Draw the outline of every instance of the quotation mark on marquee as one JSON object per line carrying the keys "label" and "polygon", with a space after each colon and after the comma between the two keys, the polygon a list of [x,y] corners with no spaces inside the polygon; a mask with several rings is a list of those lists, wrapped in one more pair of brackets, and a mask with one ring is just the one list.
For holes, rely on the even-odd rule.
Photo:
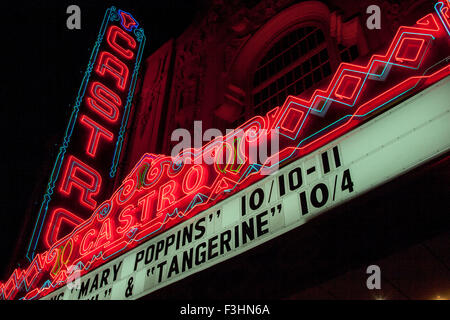
{"label": "quotation mark on marquee", "polygon": [[71,15],[67,18],[66,23],[66,25],[69,30],[71,30],[75,29],[80,30],[81,28],[81,10],[79,6],[77,5],[69,5],[66,10],[66,13]]}

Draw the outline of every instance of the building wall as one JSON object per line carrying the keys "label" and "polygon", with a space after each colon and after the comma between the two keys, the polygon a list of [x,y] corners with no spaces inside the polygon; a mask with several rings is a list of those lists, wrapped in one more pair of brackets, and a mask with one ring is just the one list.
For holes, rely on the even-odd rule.
{"label": "building wall", "polygon": [[[408,1],[297,1],[290,0],[236,1],[223,1],[218,0],[207,3],[196,19],[178,38],[170,40],[146,59],[141,88],[135,108],[134,121],[129,133],[127,153],[122,165],[122,177],[145,152],[169,154],[177,141],[170,141],[172,133],[176,128],[184,128],[193,133],[193,121],[202,121],[203,132],[209,128],[216,128],[225,133],[225,129],[234,128],[256,114],[264,113],[282,102],[287,94],[308,96],[314,89],[326,85],[333,72],[342,61],[351,61],[355,58],[362,61],[371,54],[384,48],[385,39],[390,39],[400,24],[414,23],[429,6],[426,1],[416,1],[412,4]],[[323,70],[318,82],[313,78],[312,86],[303,78],[303,84],[297,88],[293,87],[258,107],[255,94],[254,75],[264,57],[274,53],[270,51],[275,45],[285,49],[296,40],[290,39],[288,34],[303,27],[315,27],[322,31],[325,39],[323,45],[328,51],[329,69]],[[381,30],[370,30],[365,26],[367,18],[366,8],[374,3],[381,8]],[[282,73],[300,63],[313,51],[307,48],[306,53],[300,52],[291,57],[287,68],[275,66],[273,81]],[[292,69],[293,81],[307,76],[301,67]]]}
{"label": "building wall", "polygon": [[[427,1],[303,1],[281,0],[246,1],[216,1],[210,2],[181,36],[168,42],[146,59],[141,89],[137,103],[123,173],[127,173],[144,152],[170,154],[175,142],[170,141],[171,133],[178,128],[184,128],[193,133],[193,121],[202,121],[202,129],[217,128],[224,132],[226,128],[234,128],[258,113],[264,113],[283,101],[283,96],[262,108],[256,108],[255,92],[259,84],[255,86],[255,71],[281,41],[281,48],[287,49],[290,42],[290,33],[303,27],[315,27],[323,31],[324,39],[320,49],[326,48],[331,69],[326,75],[322,69],[321,79],[309,86],[290,94],[308,96],[315,89],[327,85],[330,77],[341,62],[354,60],[362,63],[375,52],[384,50],[387,39],[391,39],[400,25],[412,24],[431,8]],[[406,228],[402,227],[405,220],[423,215],[421,209],[411,208],[408,214],[389,215],[408,205],[408,198],[411,193],[422,195],[424,204],[430,200],[419,191],[402,191],[405,198],[398,200],[388,193],[372,195],[340,210],[347,212],[347,219],[339,219],[340,213],[329,213],[337,219],[330,222],[318,222],[312,226],[316,245],[299,248],[295,243],[308,233],[309,227],[286,236],[296,238],[295,242],[282,238],[246,254],[243,258],[236,258],[152,294],[149,298],[197,297],[310,298],[326,298],[327,294],[314,295],[310,293],[333,285],[332,281],[320,287],[316,285],[356,268],[351,274],[357,281],[345,281],[344,292],[335,293],[333,297],[337,299],[370,297],[370,292],[361,289],[365,275],[362,263],[367,265],[392,252],[418,242],[438,232],[444,218],[438,214],[428,228],[421,228],[420,223],[409,222]],[[411,277],[406,276],[406,285],[398,285],[389,298],[426,298],[423,292],[410,291]],[[374,4],[381,8],[381,30],[370,30],[366,27],[367,7]],[[292,81],[306,76],[303,69],[296,74],[295,62],[291,62],[289,67],[274,70],[273,83],[285,70],[292,70],[295,76]],[[370,235],[365,223],[355,218],[362,209],[373,219],[375,233]],[[430,288],[443,277],[428,273],[434,281],[421,281],[422,286]],[[379,204],[390,203],[398,209],[389,210],[384,207],[368,205],[371,200]],[[293,59],[300,65],[306,61],[308,51]],[[243,263],[254,271],[251,276],[242,272]],[[213,283],[208,291],[202,286],[205,282]],[[397,273],[386,275],[395,283]],[[319,241],[316,234],[331,235]],[[267,256],[277,264],[266,265]],[[353,47],[358,48],[356,57],[349,49]],[[348,229],[348,221],[359,221]],[[392,194],[404,189],[397,186]],[[387,265],[393,268],[397,265],[395,261]],[[443,207],[440,202],[433,203],[438,208]],[[338,230],[354,230],[343,234]],[[322,261],[321,268],[313,267]],[[272,273],[286,275],[274,277]],[[283,44],[286,35],[289,42]],[[224,288],[219,294],[216,288]],[[315,255],[309,255],[312,249]]]}

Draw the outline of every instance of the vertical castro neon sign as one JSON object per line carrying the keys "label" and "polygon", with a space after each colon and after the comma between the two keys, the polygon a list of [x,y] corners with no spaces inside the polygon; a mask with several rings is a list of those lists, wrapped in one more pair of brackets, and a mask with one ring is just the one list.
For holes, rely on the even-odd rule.
{"label": "vertical castro neon sign", "polygon": [[65,134],[63,142],[59,150],[36,221],[26,255],[31,260],[38,249],[47,249],[85,220],[112,189],[120,157],[143,50],[145,39],[144,31],[136,20],[127,12],[111,7],[106,12],[74,105]]}

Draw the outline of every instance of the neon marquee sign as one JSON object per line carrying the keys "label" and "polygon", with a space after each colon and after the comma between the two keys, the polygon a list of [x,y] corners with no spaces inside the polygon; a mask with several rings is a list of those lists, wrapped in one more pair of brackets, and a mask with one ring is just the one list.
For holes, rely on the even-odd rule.
{"label": "neon marquee sign", "polygon": [[112,7],[106,13],[75,103],[61,148],[55,162],[46,193],[39,212],[27,253],[27,258],[32,259],[37,249],[47,249],[85,220],[103,199],[111,193],[112,183],[116,172],[129,115],[145,39],[143,32],[138,23],[130,14]]}
{"label": "neon marquee sign", "polygon": [[[365,63],[360,65],[345,63],[340,65],[326,88],[317,89],[309,99],[289,96],[282,106],[276,107],[263,116],[256,116],[223,137],[218,137],[201,148],[184,150],[175,157],[151,154],[144,155],[112,196],[96,207],[91,217],[75,228],[72,232],[56,242],[50,249],[36,256],[28,268],[23,270],[16,269],[6,283],[0,285],[0,294],[5,299],[15,299],[20,295],[23,299],[35,299],[46,295],[65,283],[69,276],[68,267],[75,265],[83,273],[88,272],[162,232],[212,206],[220,201],[258,181],[277,168],[304,156],[365,122],[399,102],[450,75],[448,52],[450,38],[443,20],[448,22],[449,2],[445,1],[445,9],[425,16],[413,26],[401,26],[384,54],[375,54]],[[258,163],[246,156],[244,150],[260,139],[269,139],[267,132],[276,129],[280,145],[279,152]],[[244,161],[238,165],[233,161],[226,161],[224,165],[217,161],[208,165],[199,160],[200,156],[215,159],[221,156],[224,149],[233,150],[231,160],[240,156]]]}

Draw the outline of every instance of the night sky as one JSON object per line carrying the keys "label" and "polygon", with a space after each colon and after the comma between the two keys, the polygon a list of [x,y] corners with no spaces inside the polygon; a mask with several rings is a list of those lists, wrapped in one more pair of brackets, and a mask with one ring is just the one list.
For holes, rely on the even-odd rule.
{"label": "night sky", "polygon": [[[129,12],[138,20],[145,31],[147,40],[143,58],[147,57],[169,39],[178,35],[191,23],[199,10],[199,1],[174,0],[156,1],[40,1],[3,2],[3,14],[0,20],[2,32],[1,61],[2,76],[0,117],[1,121],[0,132],[2,144],[0,160],[3,180],[0,201],[1,222],[0,227],[0,281],[6,281],[15,266],[24,266],[23,252],[20,248],[28,244],[31,235],[25,226],[33,225],[46,188],[51,169],[64,135],[64,131],[94,44],[106,9],[112,5]],[[69,16],[66,12],[67,7],[74,4],[81,8],[81,30],[68,30],[65,22]]]}

